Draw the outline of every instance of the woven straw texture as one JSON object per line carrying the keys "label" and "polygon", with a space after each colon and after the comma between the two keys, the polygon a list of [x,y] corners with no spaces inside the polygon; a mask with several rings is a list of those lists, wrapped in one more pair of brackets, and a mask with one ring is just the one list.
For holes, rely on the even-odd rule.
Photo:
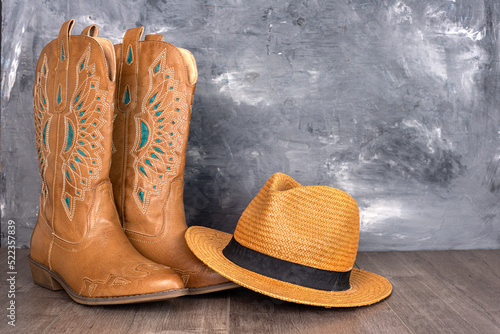
{"label": "woven straw texture", "polygon": [[388,280],[376,274],[353,268],[357,252],[359,233],[359,216],[357,204],[349,195],[340,190],[322,186],[312,186],[304,187],[287,175],[278,173],[272,176],[242,214],[235,231],[234,237],[241,244],[256,251],[281,259],[315,268],[333,271],[347,271],[352,269],[350,280],[351,289],[344,291],[327,291],[308,288],[270,278],[240,267],[227,259],[222,252],[233,235],[202,227],[190,227],[186,233],[186,240],[193,253],[210,267],[230,280],[260,293],[291,302],[328,307],[346,307],[368,305],[381,300],[391,294],[392,287]]}
{"label": "woven straw texture", "polygon": [[303,304],[327,307],[351,307],[368,305],[378,302],[391,294],[392,287],[388,280],[376,274],[358,269],[353,269],[350,277],[351,290],[332,292],[303,287],[263,276],[238,266],[226,259],[222,252],[233,235],[203,227],[190,227],[186,233],[186,239],[189,246],[196,256],[202,260],[206,265],[232,281],[252,290],[277,299]]}
{"label": "woven straw texture", "polygon": [[244,211],[237,225],[234,235],[236,240],[242,245],[262,253],[284,260],[320,269],[338,271],[347,271],[353,268],[357,252],[359,232],[359,212],[356,202],[346,193],[340,190],[324,186],[302,186],[286,174],[276,173],[270,178]]}

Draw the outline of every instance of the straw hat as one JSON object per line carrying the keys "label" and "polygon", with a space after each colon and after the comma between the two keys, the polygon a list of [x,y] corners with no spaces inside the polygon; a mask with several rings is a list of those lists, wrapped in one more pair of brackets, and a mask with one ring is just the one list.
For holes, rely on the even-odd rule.
{"label": "straw hat", "polygon": [[187,243],[196,256],[212,269],[236,283],[260,293],[286,301],[326,307],[347,307],[368,305],[379,301],[390,295],[392,287],[388,280],[376,274],[355,268],[353,268],[357,252],[359,236],[359,216],[357,204],[352,197],[340,190],[324,186],[303,186],[285,174],[277,173],[270,178],[244,211],[238,222],[234,235],[203,227],[190,227],[186,233]]}

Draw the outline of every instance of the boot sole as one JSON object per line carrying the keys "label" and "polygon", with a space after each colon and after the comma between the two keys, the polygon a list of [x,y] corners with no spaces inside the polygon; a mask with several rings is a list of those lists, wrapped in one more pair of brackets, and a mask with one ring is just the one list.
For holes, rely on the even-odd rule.
{"label": "boot sole", "polygon": [[204,287],[190,288],[186,289],[188,290],[187,294],[190,295],[197,295],[215,292],[233,289],[241,287],[241,286],[237,284],[232,282],[227,282],[229,283],[226,283],[214,285]]}
{"label": "boot sole", "polygon": [[78,294],[67,285],[62,277],[42,264],[29,257],[28,258],[33,279],[35,284],[53,291],[62,290],[64,289],[71,299],[80,304],[89,305],[111,305],[122,304],[141,303],[159,301],[179,297],[188,294],[188,289],[177,289],[154,293],[127,296],[107,297],[85,297]]}

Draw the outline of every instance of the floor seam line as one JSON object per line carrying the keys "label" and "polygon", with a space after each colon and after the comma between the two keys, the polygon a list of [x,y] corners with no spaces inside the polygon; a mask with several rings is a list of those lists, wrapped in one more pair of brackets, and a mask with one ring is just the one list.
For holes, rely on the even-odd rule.
{"label": "floor seam line", "polygon": [[68,309],[71,304],[72,306],[72,301],[69,303],[68,304],[65,309],[61,311],[55,319],[43,330],[42,334],[48,333],[47,332],[47,331],[59,317],[61,317],[62,314]]}
{"label": "floor seam line", "polygon": [[409,326],[399,315],[392,307],[387,301],[384,301],[384,302],[391,310],[406,328],[413,334],[415,334],[415,333]]}
{"label": "floor seam line", "polygon": [[226,333],[229,334],[230,332],[230,298],[231,296],[229,292],[227,294],[227,301],[226,306],[227,304],[226,311]]}

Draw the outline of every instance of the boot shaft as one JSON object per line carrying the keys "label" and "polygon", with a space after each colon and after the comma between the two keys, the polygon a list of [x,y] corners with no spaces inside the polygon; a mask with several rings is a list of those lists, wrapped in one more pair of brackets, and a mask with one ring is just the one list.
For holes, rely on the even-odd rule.
{"label": "boot shaft", "polygon": [[187,228],[183,203],[184,171],[192,103],[197,77],[197,70],[194,58],[190,52],[162,41],[162,35],[148,35],[141,41],[143,28],[135,28],[127,31],[122,44],[115,46],[117,58],[117,89],[113,141],[115,146],[112,161],[111,177],[117,206],[126,235],[137,250],[145,257],[174,269],[181,277],[190,294],[197,294],[233,288],[237,286],[207,267],[189,250],[184,237]]}
{"label": "boot shaft", "polygon": [[108,180],[111,156],[112,127],[115,79],[115,60],[114,49],[110,41],[96,37],[96,29],[87,30],[81,35],[71,35],[74,19],[64,23],[57,39],[53,40],[42,50],[36,68],[36,81],[33,89],[35,130],[40,173],[42,181],[39,220],[43,220],[58,237],[70,242],[79,242],[86,236],[88,229],[86,219],[93,201],[93,191],[97,185]]}
{"label": "boot shaft", "polygon": [[[165,210],[168,201],[176,201],[175,211],[184,218],[182,199],[182,188],[191,109],[197,76],[196,62],[190,52],[162,41],[162,35],[147,35],[144,41],[140,41],[143,31],[143,27],[127,30],[123,43],[115,46],[117,61],[117,90],[113,139],[114,144],[111,175],[117,207],[126,230],[152,236],[157,235],[164,229],[166,222]],[[181,184],[180,190],[172,184]]]}

